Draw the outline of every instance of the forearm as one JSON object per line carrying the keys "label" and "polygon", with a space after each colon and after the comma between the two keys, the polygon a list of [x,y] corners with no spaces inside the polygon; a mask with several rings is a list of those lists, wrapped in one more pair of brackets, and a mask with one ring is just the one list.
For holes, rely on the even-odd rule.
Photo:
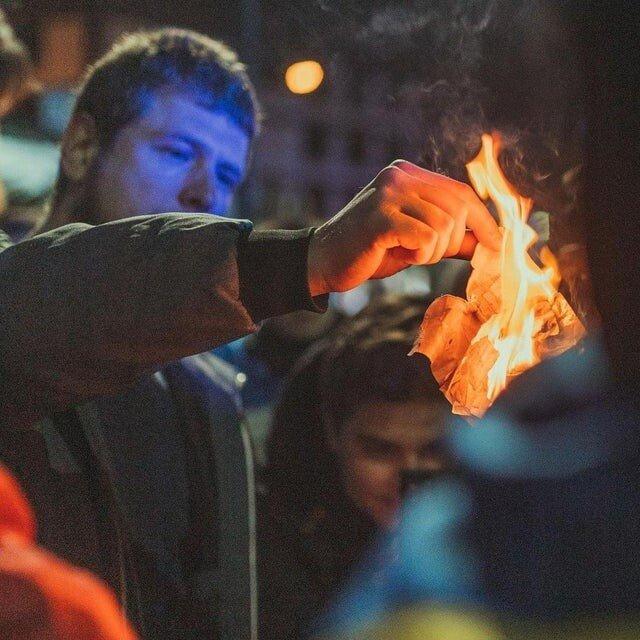
{"label": "forearm", "polygon": [[[74,225],[54,231],[15,246],[0,254],[0,356],[3,369],[2,404],[10,414],[18,414],[22,406],[35,406],[44,411],[59,410],[86,398],[116,392],[131,385],[142,375],[180,357],[201,352],[255,330],[257,322],[267,315],[308,307],[305,282],[287,288],[287,273],[304,273],[306,262],[306,243],[298,238],[265,238],[236,222],[205,216],[165,215],[132,219],[100,226]],[[278,267],[278,256],[284,253],[293,257]]]}

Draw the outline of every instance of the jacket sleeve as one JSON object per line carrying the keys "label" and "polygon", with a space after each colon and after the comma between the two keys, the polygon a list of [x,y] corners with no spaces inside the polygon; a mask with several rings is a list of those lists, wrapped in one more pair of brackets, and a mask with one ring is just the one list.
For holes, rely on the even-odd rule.
{"label": "jacket sleeve", "polygon": [[0,404],[4,418],[14,422],[33,419],[44,412],[58,411],[87,398],[117,392],[132,385],[140,376],[178,358],[207,350],[255,330],[257,322],[270,315],[306,308],[319,310],[309,296],[306,278],[306,250],[312,230],[266,234],[251,231],[251,223],[201,215],[165,214],[128,219],[94,227],[82,224],[66,226],[5,249],[0,255]]}

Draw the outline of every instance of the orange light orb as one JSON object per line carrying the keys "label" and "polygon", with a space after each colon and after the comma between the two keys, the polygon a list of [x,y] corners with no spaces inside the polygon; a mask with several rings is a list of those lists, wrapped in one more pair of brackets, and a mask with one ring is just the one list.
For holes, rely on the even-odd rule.
{"label": "orange light orb", "polygon": [[322,67],[318,62],[311,60],[307,60],[294,63],[286,70],[285,77],[285,82],[287,87],[292,93],[301,95],[310,93],[316,90],[322,82],[324,77],[324,72]]}

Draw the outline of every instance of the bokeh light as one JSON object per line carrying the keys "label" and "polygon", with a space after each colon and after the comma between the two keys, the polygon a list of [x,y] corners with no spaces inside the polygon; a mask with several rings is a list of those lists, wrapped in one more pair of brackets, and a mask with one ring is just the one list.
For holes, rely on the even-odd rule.
{"label": "bokeh light", "polygon": [[318,62],[311,60],[307,60],[294,63],[289,66],[285,74],[285,82],[287,87],[292,93],[299,94],[307,94],[316,90],[322,82],[324,77],[324,72],[322,67]]}

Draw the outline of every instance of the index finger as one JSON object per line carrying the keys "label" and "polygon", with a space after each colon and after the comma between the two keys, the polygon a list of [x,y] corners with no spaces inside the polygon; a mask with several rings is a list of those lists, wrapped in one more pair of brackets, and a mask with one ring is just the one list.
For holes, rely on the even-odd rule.
{"label": "index finger", "polygon": [[433,203],[451,214],[458,208],[464,208],[466,215],[465,225],[475,234],[479,242],[494,250],[499,250],[501,246],[501,236],[496,222],[486,207],[472,188],[468,185],[438,173],[427,170],[407,161],[396,161],[392,164],[400,169],[411,178],[411,186],[420,197]]}

